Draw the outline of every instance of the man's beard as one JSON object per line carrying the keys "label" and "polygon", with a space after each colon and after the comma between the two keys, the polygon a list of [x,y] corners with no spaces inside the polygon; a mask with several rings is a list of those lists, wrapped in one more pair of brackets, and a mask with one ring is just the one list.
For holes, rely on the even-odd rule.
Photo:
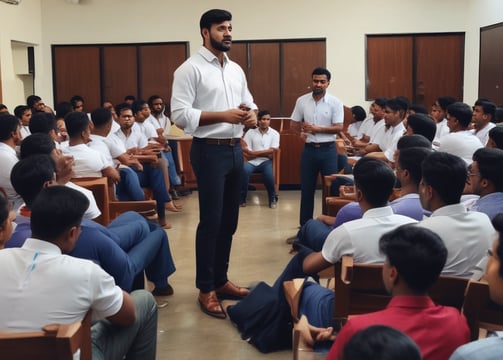
{"label": "man's beard", "polygon": [[226,52],[230,50],[231,46],[227,46],[222,43],[224,42],[220,42],[216,41],[213,37],[210,37],[210,42],[212,47],[217,50],[220,51]]}

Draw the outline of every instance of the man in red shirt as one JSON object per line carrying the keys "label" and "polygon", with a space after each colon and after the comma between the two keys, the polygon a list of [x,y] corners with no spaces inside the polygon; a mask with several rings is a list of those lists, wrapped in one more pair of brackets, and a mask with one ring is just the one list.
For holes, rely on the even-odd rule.
{"label": "man in red shirt", "polygon": [[455,308],[436,305],[427,294],[430,288],[438,278],[444,266],[447,255],[447,250],[440,237],[430,230],[413,225],[404,225],[382,236],[379,243],[380,250],[386,257],[383,269],[383,281],[386,288],[393,296],[390,302],[384,310],[350,318],[339,333],[328,355],[327,360],[342,359],[343,350],[345,345],[355,333],[372,325],[385,325],[393,327],[403,332],[414,340],[420,349],[424,360],[436,360],[447,359],[457,347],[468,342],[470,334],[465,318]]}

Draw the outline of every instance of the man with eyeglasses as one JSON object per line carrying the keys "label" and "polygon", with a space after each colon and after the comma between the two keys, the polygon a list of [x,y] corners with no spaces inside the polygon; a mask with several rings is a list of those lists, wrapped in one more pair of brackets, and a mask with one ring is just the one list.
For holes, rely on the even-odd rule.
{"label": "man with eyeglasses", "polygon": [[480,278],[485,267],[487,251],[496,237],[496,233],[487,215],[477,212],[469,212],[460,201],[467,178],[466,163],[460,158],[452,154],[436,152],[428,156],[422,163],[422,177],[419,187],[420,200],[423,208],[432,212],[430,217],[420,222],[419,225],[435,232],[442,238],[448,250],[448,256],[442,275],[457,276],[469,278]]}

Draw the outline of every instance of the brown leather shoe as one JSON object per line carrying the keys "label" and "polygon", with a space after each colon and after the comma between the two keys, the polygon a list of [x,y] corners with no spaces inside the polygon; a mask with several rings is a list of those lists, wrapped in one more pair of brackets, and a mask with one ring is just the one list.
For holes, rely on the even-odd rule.
{"label": "brown leather shoe", "polygon": [[240,287],[236,286],[235,284],[230,281],[227,281],[224,285],[216,289],[217,296],[221,296],[227,298],[235,299],[239,299],[244,297],[249,294],[249,290],[248,288]]}
{"label": "brown leather shoe", "polygon": [[202,311],[208,315],[221,319],[225,319],[226,315],[218,299],[217,299],[215,291],[211,291],[207,293],[200,292],[198,298],[198,302]]}

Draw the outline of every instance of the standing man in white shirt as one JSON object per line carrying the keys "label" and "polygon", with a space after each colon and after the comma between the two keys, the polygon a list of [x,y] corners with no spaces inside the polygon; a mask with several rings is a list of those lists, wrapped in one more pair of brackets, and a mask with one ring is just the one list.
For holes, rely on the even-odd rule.
{"label": "standing man in white shirt", "polygon": [[305,146],[301,158],[301,189],[300,222],[301,226],[313,217],[314,205],[314,196],[318,175],[330,175],[338,172],[337,157],[335,146],[336,133],[342,131],[344,114],[342,101],[326,92],[330,82],[331,74],[327,69],[319,67],[312,71],[312,87],[313,91],[298,98],[291,117],[293,130],[298,132],[305,140]]}
{"label": "standing man in white shirt", "polygon": [[262,173],[264,183],[268,193],[269,207],[273,209],[277,207],[278,195],[275,191],[273,168],[273,156],[275,149],[279,149],[280,135],[276,130],[270,127],[271,116],[269,110],[263,110],[258,113],[258,127],[247,131],[243,139],[243,151],[248,162],[244,163],[244,170],[240,206],[246,206],[249,178],[252,173]]}
{"label": "standing man in white shirt", "polygon": [[202,311],[211,316],[222,318],[226,316],[216,294],[242,297],[248,295],[248,289],[238,287],[228,280],[227,275],[232,239],[238,223],[239,205],[243,165],[243,156],[241,141],[244,126],[252,127],[257,123],[256,106],[248,89],[246,77],[240,66],[228,58],[226,52],[230,50],[232,43],[232,14],[225,10],[213,9],[204,13],[200,20],[200,32],[203,39],[203,47],[176,70],[174,76],[171,104],[173,121],[193,137],[190,158],[197,180],[200,214],[200,220],[196,235],[196,285],[200,290],[198,300]]}

